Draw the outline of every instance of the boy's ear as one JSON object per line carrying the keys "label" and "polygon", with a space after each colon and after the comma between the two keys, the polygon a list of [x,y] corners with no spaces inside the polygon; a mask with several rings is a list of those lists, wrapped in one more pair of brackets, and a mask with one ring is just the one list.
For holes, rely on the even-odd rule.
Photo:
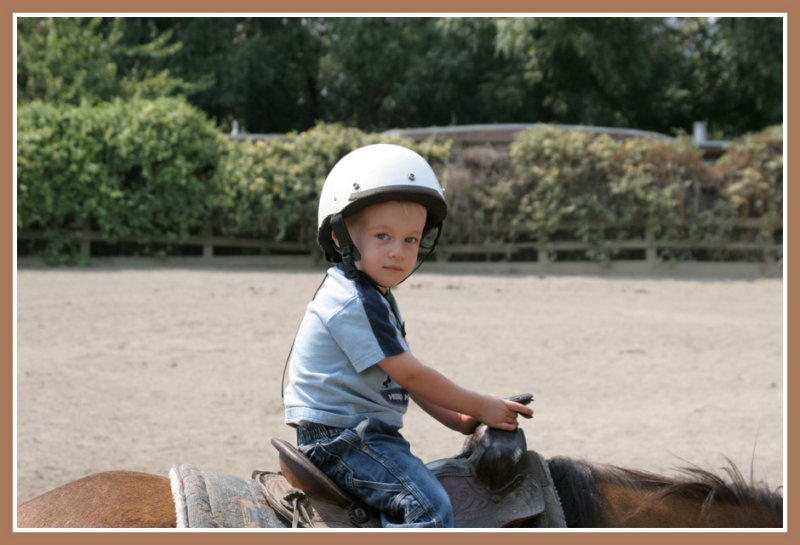
{"label": "boy's ear", "polygon": [[335,233],[332,230],[331,235],[331,237],[336,247],[339,248],[340,246],[338,239]]}

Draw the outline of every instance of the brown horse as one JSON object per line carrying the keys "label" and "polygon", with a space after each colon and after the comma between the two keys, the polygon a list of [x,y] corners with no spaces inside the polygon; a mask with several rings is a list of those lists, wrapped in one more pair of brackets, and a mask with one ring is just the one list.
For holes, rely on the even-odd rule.
{"label": "brown horse", "polygon": [[[670,478],[611,466],[590,464],[559,457],[548,460],[548,465],[561,500],[568,527],[581,528],[618,527],[657,528],[674,527],[697,528],[783,528],[783,500],[781,495],[765,488],[748,485],[733,463],[727,471],[730,482],[708,472],[695,468],[686,469],[682,478]],[[19,506],[17,516],[17,527],[144,528],[167,528],[176,526],[176,513],[168,477],[119,470],[92,475],[57,488]]]}

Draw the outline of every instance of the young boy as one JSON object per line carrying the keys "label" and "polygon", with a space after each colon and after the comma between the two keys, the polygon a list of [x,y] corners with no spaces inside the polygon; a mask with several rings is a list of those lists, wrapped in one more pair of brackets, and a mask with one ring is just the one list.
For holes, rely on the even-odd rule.
{"label": "young boy", "polygon": [[411,150],[397,145],[379,144],[354,150],[335,165],[324,183],[319,204],[318,240],[332,266],[306,312],[295,341],[290,360],[289,383],[285,391],[286,423],[297,428],[298,448],[338,485],[380,511],[383,527],[454,527],[453,511],[446,491],[421,460],[412,454],[408,442],[399,434],[409,397],[446,426],[469,435],[480,422],[499,429],[515,430],[518,413],[532,414],[530,407],[464,389],[414,357],[405,338],[404,324],[390,289],[405,280],[416,268],[422,239],[435,229],[437,234],[447,213],[444,192],[428,162]]}

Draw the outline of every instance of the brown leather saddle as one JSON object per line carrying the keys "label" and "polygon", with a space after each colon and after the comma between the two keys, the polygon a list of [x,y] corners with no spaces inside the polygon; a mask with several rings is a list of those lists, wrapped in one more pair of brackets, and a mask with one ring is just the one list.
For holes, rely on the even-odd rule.
{"label": "brown leather saddle", "polygon": [[[535,452],[528,450],[522,429],[511,432],[493,429],[481,425],[465,443],[462,452],[455,456],[427,464],[446,489],[451,499],[457,525],[462,528],[519,526],[540,527],[565,527],[563,512],[545,460]],[[376,511],[342,489],[314,465],[289,442],[274,437],[271,442],[279,452],[280,474],[258,471],[252,475],[261,485],[272,508],[294,526],[309,527],[381,527],[380,518]]]}

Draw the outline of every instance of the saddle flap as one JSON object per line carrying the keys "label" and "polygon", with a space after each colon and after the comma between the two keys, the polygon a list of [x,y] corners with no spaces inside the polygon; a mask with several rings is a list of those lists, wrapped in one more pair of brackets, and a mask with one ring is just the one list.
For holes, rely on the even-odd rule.
{"label": "saddle flap", "polygon": [[512,483],[501,490],[492,490],[475,475],[474,469],[466,458],[451,458],[429,463],[428,467],[435,474],[446,490],[451,500],[457,526],[463,528],[504,527],[539,516],[545,511],[545,501],[541,484],[524,471],[517,475]]}
{"label": "saddle flap", "polygon": [[312,495],[346,508],[353,504],[354,500],[337,486],[333,481],[318,468],[292,444],[279,438],[272,438],[271,443],[279,451],[279,463],[281,472],[292,486],[305,491]]}

